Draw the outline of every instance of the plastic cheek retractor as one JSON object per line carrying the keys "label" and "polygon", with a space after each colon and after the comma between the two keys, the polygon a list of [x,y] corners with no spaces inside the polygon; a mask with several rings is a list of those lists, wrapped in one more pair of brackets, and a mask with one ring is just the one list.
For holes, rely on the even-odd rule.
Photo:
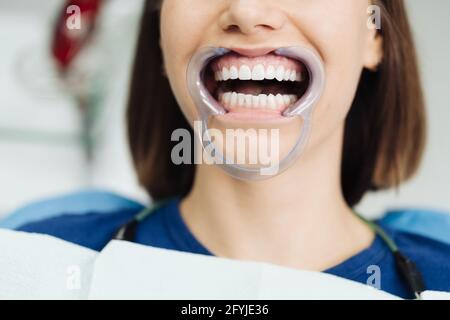
{"label": "plastic cheek retractor", "polygon": [[[209,47],[202,48],[192,57],[187,70],[187,80],[188,88],[197,109],[198,116],[201,123],[201,130],[195,130],[204,150],[215,159],[220,159],[217,163],[229,174],[236,178],[246,180],[263,180],[279,174],[288,168],[301,155],[310,134],[312,121],[312,112],[323,92],[325,85],[325,73],[322,60],[316,52],[308,48],[296,46],[277,49],[275,54],[288,57],[302,62],[306,66],[309,76],[309,84],[307,90],[298,101],[283,112],[283,116],[287,118],[298,117],[302,119],[303,124],[296,142],[284,158],[274,165],[266,167],[248,167],[230,162],[215,148],[209,132],[208,122],[211,117],[217,117],[228,113],[224,108],[210,93],[204,83],[204,75],[206,67],[211,60],[227,54],[231,51],[225,48]],[[214,155],[211,154],[214,149]]]}

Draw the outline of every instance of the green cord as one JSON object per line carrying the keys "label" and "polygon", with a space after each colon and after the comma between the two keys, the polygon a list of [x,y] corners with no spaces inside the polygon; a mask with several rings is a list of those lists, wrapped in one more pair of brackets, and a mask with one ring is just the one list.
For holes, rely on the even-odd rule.
{"label": "green cord", "polygon": [[398,247],[397,246],[390,236],[381,228],[375,223],[371,221],[368,220],[361,215],[355,211],[354,210],[355,215],[360,219],[371,229],[379,236],[380,236],[387,245],[392,252],[394,253],[398,251]]}
{"label": "green cord", "polygon": [[163,206],[167,203],[174,199],[173,198],[169,198],[157,202],[150,206],[146,208],[145,208],[136,215],[135,218],[136,221],[139,222],[143,221],[145,219],[158,209]]}

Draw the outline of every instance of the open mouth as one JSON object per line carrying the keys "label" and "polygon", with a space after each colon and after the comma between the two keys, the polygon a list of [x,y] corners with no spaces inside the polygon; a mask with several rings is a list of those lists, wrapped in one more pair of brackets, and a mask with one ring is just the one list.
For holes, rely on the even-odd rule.
{"label": "open mouth", "polygon": [[310,74],[306,65],[301,61],[272,52],[261,56],[253,57],[245,56],[233,51],[213,59],[202,69],[202,81],[212,97],[217,101],[220,106],[229,113],[239,113],[254,114],[261,113],[282,115],[284,110],[296,104],[308,90],[310,83]]}

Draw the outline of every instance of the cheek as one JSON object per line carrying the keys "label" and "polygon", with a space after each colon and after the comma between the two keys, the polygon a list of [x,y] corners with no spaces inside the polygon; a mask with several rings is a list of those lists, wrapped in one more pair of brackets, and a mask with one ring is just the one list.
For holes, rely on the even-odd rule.
{"label": "cheek", "polygon": [[363,67],[363,60],[368,33],[367,24],[367,18],[365,1],[346,0],[328,1],[328,11],[335,14],[328,15],[322,24],[315,23],[311,20],[307,20],[309,27],[305,25],[305,34],[311,42],[320,52],[324,60],[327,79],[326,87],[323,96],[314,113],[314,119],[313,140],[326,137],[341,129],[353,101]]}
{"label": "cheek", "polygon": [[[188,92],[186,81],[186,74],[189,61],[198,47],[204,36],[202,30],[205,30],[209,22],[201,17],[211,17],[208,11],[202,12],[202,9],[197,9],[192,7],[192,2],[188,1],[172,0],[164,0],[161,12],[161,47],[163,54],[165,69],[168,78],[172,89],[179,105],[186,116],[191,121],[196,118],[196,110]],[[199,3],[204,0],[195,2]]]}
{"label": "cheek", "polygon": [[161,12],[161,22],[160,26],[161,30],[161,42],[167,62],[173,59],[181,59],[186,55],[186,51],[195,46],[195,42],[201,35],[201,25],[202,21],[197,17],[199,13],[195,9],[188,5],[188,1],[170,0],[164,0]]}

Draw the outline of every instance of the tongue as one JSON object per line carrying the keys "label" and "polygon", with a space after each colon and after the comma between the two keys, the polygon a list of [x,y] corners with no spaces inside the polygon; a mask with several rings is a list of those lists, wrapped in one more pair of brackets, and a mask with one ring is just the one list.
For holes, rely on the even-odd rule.
{"label": "tongue", "polygon": [[254,82],[248,82],[240,81],[235,87],[235,89],[237,92],[245,94],[258,95],[263,93],[263,86],[260,85]]}
{"label": "tongue", "polygon": [[266,94],[289,94],[289,90],[286,85],[275,83],[264,83],[253,81],[238,81],[233,88],[236,92],[240,93],[253,95]]}

